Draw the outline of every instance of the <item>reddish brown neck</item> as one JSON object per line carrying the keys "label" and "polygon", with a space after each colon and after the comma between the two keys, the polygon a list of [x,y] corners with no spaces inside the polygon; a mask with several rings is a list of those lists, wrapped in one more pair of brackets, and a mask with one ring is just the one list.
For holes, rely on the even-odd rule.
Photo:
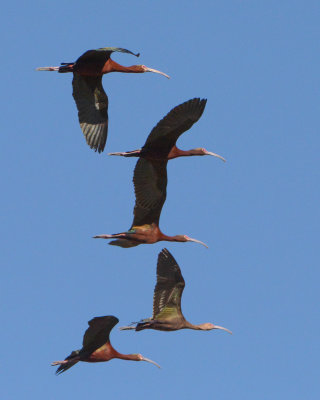
{"label": "reddish brown neck", "polygon": [[113,357],[116,358],[124,360],[139,361],[140,361],[138,357],[138,354],[125,354],[117,353],[117,356]]}
{"label": "reddish brown neck", "polygon": [[173,159],[179,157],[186,156],[188,156],[197,155],[192,153],[192,150],[186,151],[180,149],[175,146],[173,146],[168,155],[168,159]]}
{"label": "reddish brown neck", "polygon": [[162,233],[159,228],[160,235],[159,233],[159,241],[179,242],[184,242],[186,241],[183,237],[182,235],[170,236],[168,236]]}
{"label": "reddish brown neck", "polygon": [[102,73],[105,74],[111,72],[115,72],[134,73],[140,73],[144,72],[139,65],[135,65],[127,67],[121,65],[117,63],[111,59],[109,59],[105,64],[102,70]]}

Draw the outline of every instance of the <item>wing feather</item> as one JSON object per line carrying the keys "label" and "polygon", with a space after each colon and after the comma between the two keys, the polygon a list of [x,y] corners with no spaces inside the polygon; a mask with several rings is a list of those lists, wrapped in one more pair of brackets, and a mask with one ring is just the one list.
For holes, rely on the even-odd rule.
{"label": "wing feather", "polygon": [[73,86],[73,95],[78,111],[78,115],[80,126],[85,137],[88,145],[96,151],[103,152],[107,138],[108,126],[108,98],[102,86],[102,76],[95,77],[89,76],[82,76],[75,72],[74,71],[72,84]]}
{"label": "wing feather", "polygon": [[164,155],[167,155],[175,144],[180,135],[191,128],[194,123],[198,121],[202,114],[206,105],[207,99],[194,98],[175,107],[153,128],[146,141],[143,147],[144,150],[149,151],[156,151]]}
{"label": "wing feather", "polygon": [[134,218],[132,226],[136,226],[154,223],[159,224],[160,215],[164,203],[166,199],[167,175],[167,160],[148,160],[144,158],[139,158],[135,167],[133,180],[136,200],[134,210]]}
{"label": "wing feather", "polygon": [[83,347],[81,351],[92,353],[93,352],[102,346],[106,343],[110,341],[109,336],[110,332],[115,325],[119,322],[118,318],[111,316],[104,316],[102,317],[96,317],[88,322],[89,326],[84,335],[83,340]]}
{"label": "wing feather", "polygon": [[163,319],[182,316],[181,305],[181,298],[185,286],[185,282],[178,264],[174,258],[168,250],[165,248],[159,253],[157,267],[157,281],[154,292],[153,305],[153,319]]}

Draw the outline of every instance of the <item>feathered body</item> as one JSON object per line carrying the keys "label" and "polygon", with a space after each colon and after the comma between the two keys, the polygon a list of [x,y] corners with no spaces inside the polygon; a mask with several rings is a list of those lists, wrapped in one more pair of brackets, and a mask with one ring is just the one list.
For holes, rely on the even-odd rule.
{"label": "feathered body", "polygon": [[152,329],[164,331],[173,331],[183,329],[204,330],[221,329],[231,333],[228,329],[209,323],[194,325],[188,322],[183,315],[181,308],[181,300],[183,291],[185,286],[185,282],[178,264],[172,255],[166,248],[159,253],[157,265],[157,282],[154,290],[153,305],[153,314],[152,318],[145,319],[135,324],[137,326],[130,326],[119,328],[125,330],[133,329],[139,331],[146,329]]}

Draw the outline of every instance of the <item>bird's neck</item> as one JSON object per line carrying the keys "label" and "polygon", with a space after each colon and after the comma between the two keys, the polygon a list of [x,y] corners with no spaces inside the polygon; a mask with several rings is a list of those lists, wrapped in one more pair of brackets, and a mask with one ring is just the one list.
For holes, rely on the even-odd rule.
{"label": "bird's neck", "polygon": [[117,353],[117,356],[113,357],[116,358],[124,360],[139,361],[140,361],[138,357],[138,354],[125,354]]}
{"label": "bird's neck", "polygon": [[180,149],[175,146],[173,146],[168,156],[168,159],[172,159],[180,157],[200,155],[198,150],[196,149],[189,150],[185,151]]}
{"label": "bird's neck", "polygon": [[133,73],[139,73],[144,72],[140,69],[142,68],[138,65],[135,65],[127,67],[121,65],[117,63],[111,59],[109,59],[105,64],[103,68],[102,73],[105,74],[110,72],[114,72]]}
{"label": "bird's neck", "polygon": [[159,237],[160,237],[159,241],[163,241],[176,242],[184,242],[187,240],[183,240],[181,236],[182,235],[168,236],[164,234],[160,231],[160,233]]}

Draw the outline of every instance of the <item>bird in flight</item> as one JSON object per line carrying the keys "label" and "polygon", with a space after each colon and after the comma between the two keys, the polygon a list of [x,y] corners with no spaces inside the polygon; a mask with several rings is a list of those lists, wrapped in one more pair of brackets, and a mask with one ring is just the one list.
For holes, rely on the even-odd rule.
{"label": "bird in flight", "polygon": [[149,159],[165,159],[170,160],[178,157],[189,156],[200,156],[209,155],[217,157],[223,161],[227,161],[223,157],[215,153],[210,152],[203,148],[197,148],[186,151],[177,148],[176,143],[181,134],[182,134],[191,128],[193,124],[199,120],[205,108],[207,100],[206,99],[194,98],[175,107],[153,128],[144,145],[141,149],[125,152],[120,152],[108,153],[112,155],[128,157],[143,157]]}
{"label": "bird in flight", "polygon": [[205,99],[194,98],[176,107],[172,110],[157,124],[148,137],[145,144],[142,149],[131,152],[123,153],[111,153],[114,155],[123,155],[127,157],[135,156],[139,158],[135,167],[133,180],[136,200],[134,210],[134,219],[130,229],[128,231],[115,234],[107,234],[94,236],[94,238],[113,239],[109,244],[124,247],[132,247],[144,243],[151,244],[160,241],[185,242],[197,242],[207,247],[203,242],[184,235],[169,236],[162,233],[159,227],[159,221],[162,208],[166,199],[167,177],[167,163],[169,159],[178,157],[184,155],[214,155],[225,160],[221,157],[204,149],[196,149],[184,152],[176,147],[175,144],[179,136],[193,125],[201,116],[204,110],[206,103]]}
{"label": "bird in flight", "polygon": [[136,73],[152,72],[157,73],[169,78],[169,76],[162,72],[142,65],[135,65],[127,67],[121,65],[112,60],[110,57],[113,52],[118,52],[131,54],[138,57],[140,54],[135,54],[128,50],[122,48],[110,47],[106,47],[93,50],[88,50],[78,58],[75,62],[67,63],[63,63],[59,66],[49,67],[40,67],[36,69],[39,71],[55,71],[62,73],[73,72],[73,79],[72,83],[73,89],[73,95],[78,111],[79,123],[88,145],[93,149],[99,153],[103,151],[106,143],[108,130],[108,98],[102,86],[102,76],[107,73],[113,72]]}
{"label": "bird in flight", "polygon": [[133,323],[132,325],[120,328],[120,330],[134,330],[138,331],[146,329],[152,329],[164,331],[173,331],[182,329],[207,330],[217,329],[224,330],[231,334],[231,331],[223,327],[209,323],[205,323],[197,325],[192,324],[185,319],[181,309],[181,299],[185,285],[185,282],[178,264],[174,258],[165,247],[158,255],[157,270],[157,282],[154,290],[153,305],[153,314],[152,318],[145,319],[138,323]]}
{"label": "bird in flight", "polygon": [[84,335],[83,340],[83,345],[81,349],[74,351],[63,361],[54,361],[51,365],[55,366],[59,365],[56,374],[64,372],[80,361],[89,362],[104,362],[116,358],[124,360],[141,361],[146,361],[151,363],[160,368],[158,364],[140,354],[122,354],[116,351],[111,345],[109,337],[110,332],[115,325],[119,322],[118,318],[111,316],[104,316],[100,317],[96,317],[88,322],[89,326]]}

